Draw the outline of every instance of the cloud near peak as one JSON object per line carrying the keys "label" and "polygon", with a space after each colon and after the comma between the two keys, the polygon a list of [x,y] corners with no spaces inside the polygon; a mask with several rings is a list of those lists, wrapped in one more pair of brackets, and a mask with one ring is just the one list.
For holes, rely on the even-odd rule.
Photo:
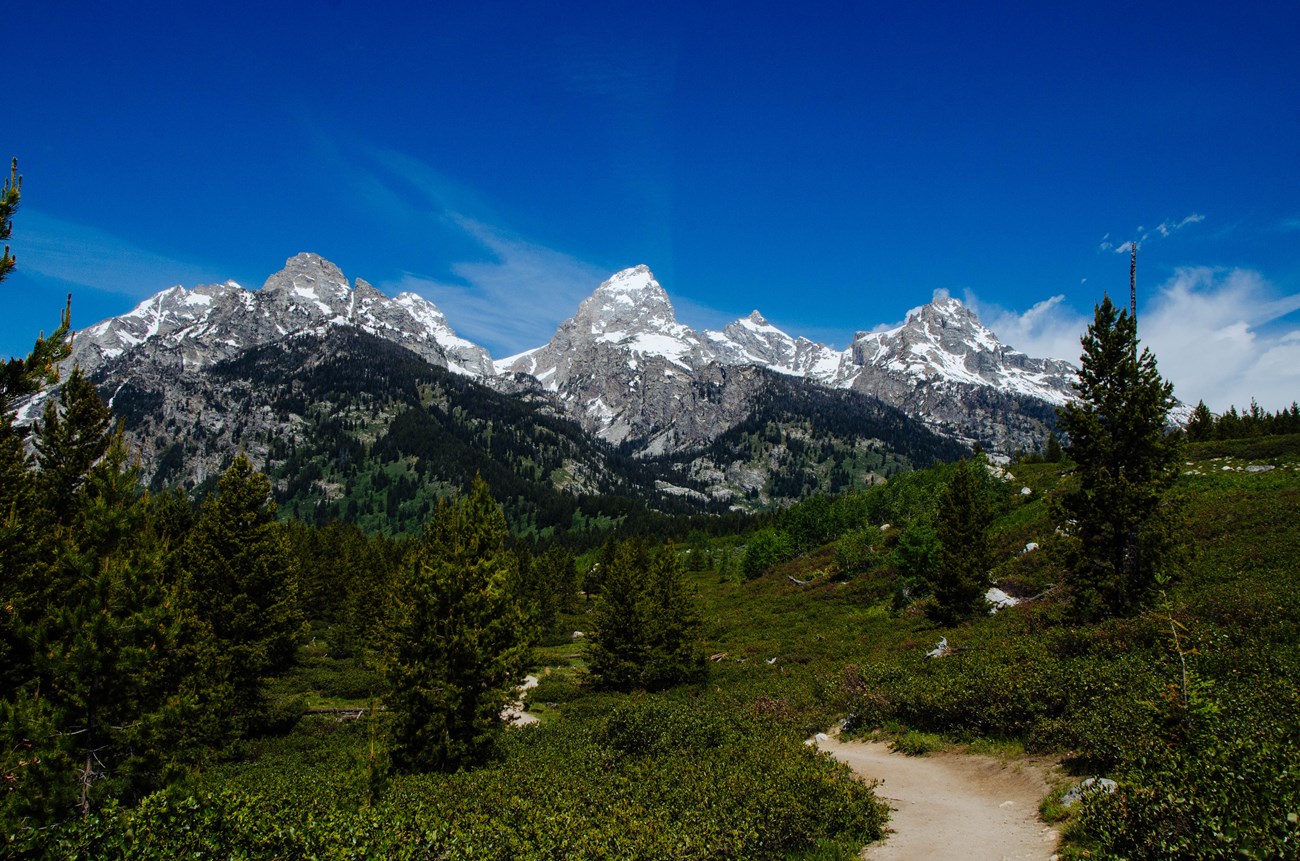
{"label": "cloud near peak", "polygon": [[[1162,375],[1174,383],[1176,396],[1191,405],[1201,400],[1218,413],[1233,405],[1244,408],[1254,398],[1265,410],[1281,410],[1300,398],[1300,322],[1293,318],[1300,310],[1300,294],[1282,295],[1258,272],[1245,269],[1222,270],[1205,267],[1181,268],[1154,291],[1139,312],[1139,333],[1142,343],[1154,352]],[[1021,312],[986,303],[968,292],[965,301],[1006,344],[1033,356],[1079,361],[1080,339],[1092,318],[1065,305],[1063,296],[1053,296]]]}

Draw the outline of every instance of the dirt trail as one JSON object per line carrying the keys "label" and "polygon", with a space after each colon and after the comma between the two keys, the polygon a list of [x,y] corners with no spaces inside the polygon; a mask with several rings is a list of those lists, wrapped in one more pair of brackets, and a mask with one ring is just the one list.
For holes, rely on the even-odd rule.
{"label": "dirt trail", "polygon": [[920,758],[891,752],[886,744],[875,742],[849,742],[819,738],[817,747],[831,753],[866,778],[882,781],[875,792],[894,809],[885,841],[864,849],[863,857],[872,861],[996,861],[1003,859],[1047,861],[1056,851],[1058,834],[1038,819],[1038,803],[1048,790],[1045,765],[1029,762],[1005,764],[994,758],[950,753],[934,753]]}
{"label": "dirt trail", "polygon": [[520,699],[508,705],[501,713],[501,717],[508,725],[521,726],[538,723],[540,718],[523,710],[523,695],[530,689],[538,686],[538,678],[532,675],[527,675],[517,689],[520,694]]}

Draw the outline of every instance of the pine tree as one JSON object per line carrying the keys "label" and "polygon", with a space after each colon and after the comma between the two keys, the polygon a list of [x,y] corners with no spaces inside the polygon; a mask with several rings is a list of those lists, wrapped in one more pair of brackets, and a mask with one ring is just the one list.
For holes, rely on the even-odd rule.
{"label": "pine tree", "polygon": [[475,479],[467,496],[440,503],[423,536],[402,565],[392,597],[384,656],[385,704],[391,716],[391,754],[394,767],[406,771],[451,770],[481,762],[490,753],[502,723],[500,715],[521,677],[527,653],[523,616],[511,587],[516,581],[516,557],[504,545],[508,533],[504,517],[481,477]]}
{"label": "pine tree", "polygon": [[1145,606],[1152,596],[1157,575],[1169,570],[1176,546],[1172,525],[1175,513],[1166,496],[1176,478],[1180,436],[1167,432],[1168,415],[1175,402],[1172,385],[1160,377],[1153,354],[1146,348],[1139,354],[1135,319],[1126,310],[1118,312],[1108,297],[1096,308],[1095,317],[1083,339],[1082,367],[1076,387],[1078,399],[1059,410],[1060,425],[1069,437],[1068,452],[1077,465],[1075,486],[1063,495],[1059,508],[1060,529],[1066,534],[1070,584],[1076,613],[1085,618],[1133,613]]}
{"label": "pine tree", "polygon": [[1215,429],[1215,421],[1213,415],[1202,399],[1197,405],[1188,421],[1185,429],[1188,440],[1195,442],[1206,441],[1213,438]]}
{"label": "pine tree", "polygon": [[34,443],[40,470],[39,481],[43,499],[59,522],[66,523],[72,512],[73,498],[94,464],[102,457],[109,447],[111,415],[94,386],[78,368],[74,370],[60,390],[58,406],[52,398],[47,404]]}
{"label": "pine tree", "polygon": [[903,531],[893,552],[894,562],[899,575],[899,583],[894,602],[897,609],[903,609],[909,602],[927,594],[939,566],[940,544],[932,524],[928,518],[918,518]]}
{"label": "pine tree", "polygon": [[602,588],[594,614],[593,624],[587,638],[587,660],[589,673],[595,687],[612,690],[630,691],[640,686],[642,670],[649,659],[649,640],[643,584],[648,575],[649,558],[644,546],[638,539],[615,543],[602,566]]}
{"label": "pine tree", "polygon": [[[32,351],[25,359],[15,358],[0,363],[0,437],[14,430],[5,423],[15,399],[37,392],[45,385],[58,379],[57,367],[70,353],[70,297],[61,320],[61,324],[49,338],[38,337]],[[20,204],[22,178],[17,172],[17,157],[12,160],[11,175],[0,192],[0,242],[5,242],[11,237],[12,219]],[[0,257],[0,282],[4,281],[16,265],[7,242]]]}
{"label": "pine tree", "polygon": [[0,415],[0,691],[12,691],[31,676],[31,646],[23,631],[45,604],[39,584],[46,579],[44,571],[52,552],[48,545],[52,537],[47,514],[41,506],[34,473],[27,468],[22,438],[10,431],[10,417]]}
{"label": "pine tree", "polygon": [[576,587],[576,570],[574,557],[571,551],[559,544],[553,544],[541,556],[525,560],[521,558],[521,595],[531,606],[538,631],[545,637],[556,633],[559,612],[573,612]]}
{"label": "pine tree", "polygon": [[1054,431],[1048,431],[1043,460],[1047,463],[1060,463],[1063,457],[1063,452],[1058,438]]}
{"label": "pine tree", "polygon": [[[189,671],[176,648],[174,602],[164,586],[164,550],[147,523],[147,503],[140,491],[138,470],[131,464],[120,428],[111,438],[105,454],[88,471],[69,500],[66,520],[45,523],[51,537],[42,547],[49,558],[18,583],[12,619],[15,631],[31,650],[7,669],[15,683],[6,697],[0,728],[5,750],[23,752],[7,774],[30,799],[5,811],[30,817],[37,823],[59,818],[72,808],[86,815],[103,800],[157,787],[174,738],[161,729],[184,702],[175,679]],[[173,725],[187,725],[188,714],[170,719]]]}
{"label": "pine tree", "polygon": [[970,618],[985,607],[984,595],[990,584],[989,570],[993,561],[988,532],[992,519],[992,509],[986,487],[988,472],[981,457],[959,461],[938,500],[936,532],[940,547],[938,563],[930,585],[934,600],[930,612],[931,618],[943,625],[952,625]]}
{"label": "pine tree", "polygon": [[667,546],[652,558],[640,541],[635,539],[620,543],[605,568],[604,585],[587,642],[588,669],[593,686],[613,691],[656,690],[698,678],[704,671],[704,659],[696,641],[698,626],[691,597],[686,589],[681,564],[675,549]]}
{"label": "pine tree", "polygon": [[50,701],[58,706],[65,736],[75,746],[79,808],[83,815],[90,813],[93,797],[119,793],[126,785],[121,772],[131,770],[133,754],[131,738],[153,706],[143,689],[151,661],[168,651],[158,616],[165,611],[159,590],[163,557],[142,535],[144,513],[137,470],[130,464],[120,429],[112,438],[105,456],[89,470],[84,482],[72,498],[72,507],[53,574],[54,596],[35,633],[40,674]]}
{"label": "pine tree", "polygon": [[649,646],[649,660],[642,673],[642,686],[650,691],[700,679],[706,668],[705,657],[698,644],[699,620],[695,612],[694,603],[685,582],[680,558],[673,545],[669,544],[659,551],[652,562],[646,597],[648,605],[646,623]]}
{"label": "pine tree", "polygon": [[179,555],[186,606],[204,625],[215,642],[220,665],[210,670],[213,681],[228,684],[232,692],[226,711],[236,732],[247,733],[258,730],[266,717],[266,687],[268,678],[287,669],[293,662],[304,622],[299,604],[299,570],[282,526],[278,523],[269,481],[241,452],[222,476],[215,491],[204,503]]}
{"label": "pine tree", "polygon": [[11,254],[7,241],[11,237],[13,215],[20,205],[22,178],[17,172],[18,162],[16,157],[12,160],[11,175],[0,192],[0,242],[7,242],[0,257],[0,283],[6,278],[16,264],[16,260]]}

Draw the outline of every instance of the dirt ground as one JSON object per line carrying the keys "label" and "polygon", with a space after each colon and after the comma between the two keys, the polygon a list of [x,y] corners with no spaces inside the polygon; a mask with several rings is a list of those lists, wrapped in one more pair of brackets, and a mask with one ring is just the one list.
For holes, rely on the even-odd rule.
{"label": "dirt ground", "polygon": [[538,685],[538,679],[534,676],[528,675],[518,689],[522,699],[511,704],[502,712],[501,717],[508,725],[521,726],[537,723],[540,719],[536,716],[523,710],[522,696],[528,690]]}
{"label": "dirt ground", "polygon": [[1003,859],[1048,861],[1057,850],[1058,834],[1038,819],[1038,804],[1049,788],[1046,777],[1051,764],[1028,761],[1007,762],[988,757],[942,752],[914,758],[890,751],[887,744],[876,742],[850,742],[819,738],[818,747],[832,754],[867,779],[882,781],[875,792],[894,809],[885,841],[867,847],[861,856],[869,861],[996,861]]}

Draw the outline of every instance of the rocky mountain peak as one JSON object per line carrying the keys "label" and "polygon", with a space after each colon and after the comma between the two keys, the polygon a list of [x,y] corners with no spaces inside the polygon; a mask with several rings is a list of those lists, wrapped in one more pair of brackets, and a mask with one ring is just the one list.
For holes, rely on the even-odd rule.
{"label": "rocky mountain peak", "polygon": [[652,331],[676,324],[675,313],[667,294],[646,265],[639,265],[618,272],[600,285],[589,298],[581,303],[574,321],[591,334],[616,336],[622,333]]}
{"label": "rocky mountain peak", "polygon": [[276,304],[304,309],[309,316],[328,318],[345,311],[351,300],[351,289],[346,278],[336,265],[316,254],[304,252],[287,259],[284,268],[267,279],[261,290],[262,295]]}
{"label": "rocky mountain peak", "polygon": [[903,328],[918,331],[960,330],[965,332],[979,335],[982,340],[996,343],[996,336],[984,326],[975,313],[958,299],[941,293],[935,296],[931,303],[909,310]]}
{"label": "rocky mountain peak", "polygon": [[269,277],[260,291],[248,291],[234,282],[193,288],[174,287],[147,299],[126,315],[107,320],[78,333],[69,363],[77,363],[89,372],[132,351],[175,351],[186,368],[197,369],[291,335],[322,331],[331,327],[355,327],[406,347],[437,366],[482,378],[493,373],[486,350],[456,335],[442,313],[430,301],[409,292],[393,300],[360,278],[353,290],[339,267],[315,253],[301,253],[287,260],[283,269]]}
{"label": "rocky mountain peak", "polygon": [[382,300],[388,297],[364,279],[356,278],[354,293],[357,302]]}

